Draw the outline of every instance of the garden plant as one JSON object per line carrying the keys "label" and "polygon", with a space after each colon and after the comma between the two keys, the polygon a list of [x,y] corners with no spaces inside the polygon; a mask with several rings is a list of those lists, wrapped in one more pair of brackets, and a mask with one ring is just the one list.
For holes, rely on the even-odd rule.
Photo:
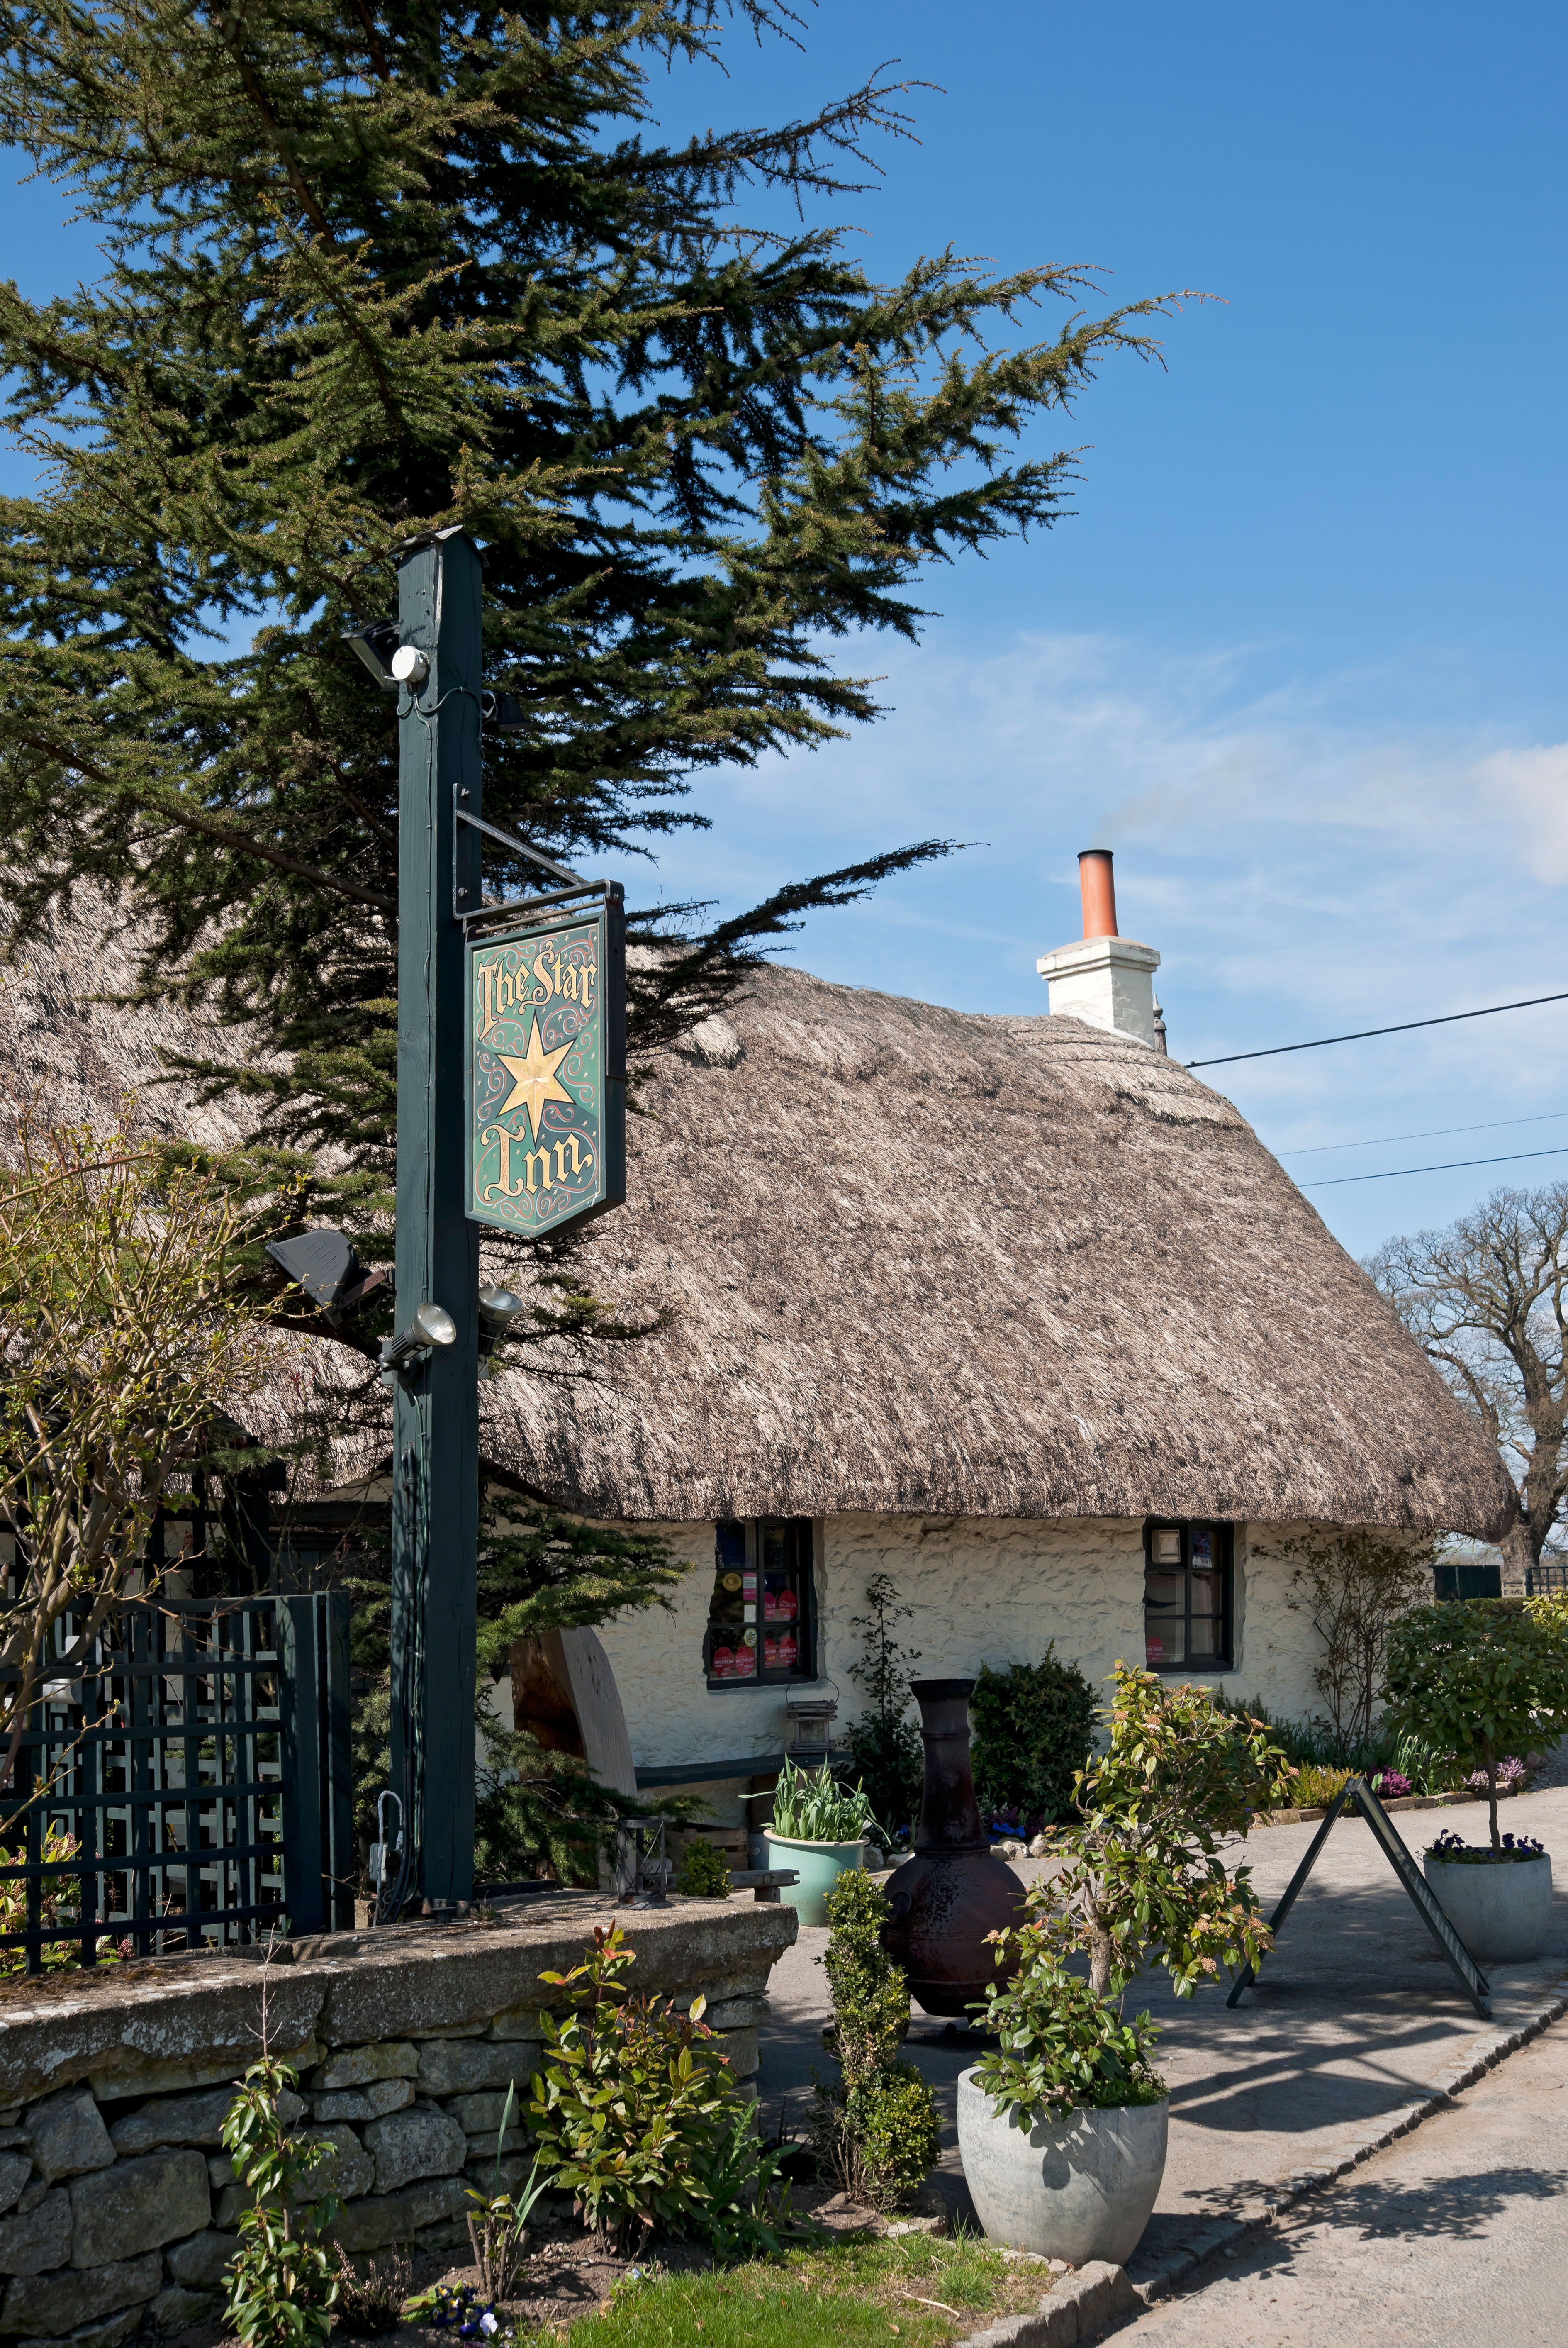
{"label": "garden plant", "polygon": [[788,1839],[841,1845],[866,1839],[875,1826],[869,1797],[863,1786],[846,1787],[835,1778],[825,1766],[815,1770],[797,1769],[786,1757],[773,1791],[773,1832]]}
{"label": "garden plant", "polygon": [[825,1896],[830,1936],[824,1961],[834,2006],[834,2022],[824,2039],[839,2059],[840,2080],[831,2087],[816,2084],[810,2132],[816,2150],[850,2194],[876,2207],[895,2207],[924,2181],[939,2157],[939,2125],[931,2089],[917,2067],[897,2056],[909,2024],[908,1979],[882,1948],[880,1936],[891,1912],[882,1887],[861,1870],[843,1873]]}
{"label": "garden plant", "polygon": [[[1474,1859],[1504,1862],[1514,1854],[1504,1849],[1498,1820],[1499,1772],[1507,1759],[1568,1733],[1568,1613],[1557,1603],[1503,1599],[1439,1601],[1407,1613],[1390,1635],[1384,1699],[1394,1732],[1419,1737],[1483,1773],[1489,1807],[1490,1849],[1475,1851]],[[1451,1863],[1458,1855],[1450,1849],[1442,1856]]]}
{"label": "garden plant", "polygon": [[1103,1999],[1137,1976],[1153,1955],[1165,1965],[1177,1995],[1189,1995],[1203,1982],[1260,1962],[1270,1944],[1245,1866],[1228,1871],[1218,1852],[1224,1839],[1245,1833],[1253,1816],[1287,1799],[1294,1772],[1263,1725],[1220,1711],[1202,1688],[1164,1684],[1154,1674],[1117,1663],[1108,1715],[1109,1746],[1075,1780],[1079,1818],[1049,1836],[1061,1871],[1031,1887],[1027,1904],[1040,1928],[1040,1945],[1062,1957],[1085,1954],[1094,1997]]}
{"label": "garden plant", "polygon": [[338,2268],[321,2236],[337,2214],[338,2203],[329,2193],[311,2202],[304,2199],[314,2172],[333,2155],[331,2142],[293,2136],[285,2114],[285,2098],[298,2109],[298,2073],[266,2052],[248,2071],[223,2120],[221,2137],[238,2181],[254,2199],[237,2221],[241,2244],[226,2271],[226,2314],[244,2348],[319,2348],[330,2333],[341,2287]]}
{"label": "garden plant", "polygon": [[1071,1814],[1074,1780],[1091,1758],[1096,1705],[1093,1689],[1077,1664],[1058,1660],[1051,1642],[1038,1663],[1014,1663],[999,1673],[982,1662],[969,1703],[972,1770],[982,1812],[1011,1814],[1028,1834]]}
{"label": "garden plant", "polygon": [[706,2002],[699,1996],[684,2014],[671,2004],[631,1996],[622,1978],[635,1957],[617,1926],[597,1929],[584,1962],[566,1973],[545,1972],[541,1980],[566,1992],[569,2013],[564,2021],[544,2013],[545,2067],[532,2079],[528,2120],[539,2147],[538,2166],[553,2188],[570,2192],[584,2223],[619,2248],[643,2242],[656,2228],[723,2240],[731,2255],[742,2247],[776,2247],[779,2225],[790,2222],[773,2164],[753,2132],[753,2111],[703,2016]]}
{"label": "garden plant", "polygon": [[852,1767],[867,1792],[875,1817],[891,1849],[910,1838],[922,1797],[925,1753],[919,1729],[909,1715],[911,1667],[921,1660],[919,1652],[901,1647],[897,1635],[898,1623],[912,1617],[914,1610],[903,1601],[892,1577],[881,1571],[870,1577],[866,1590],[866,1613],[850,1617],[850,1627],[864,1633],[861,1656],[849,1666],[849,1675],[864,1691],[868,1707],[847,1732]]}
{"label": "garden plant", "polygon": [[683,1851],[677,1877],[677,1890],[689,1896],[728,1899],[731,1890],[730,1866],[723,1852],[702,1836],[695,1836]]}

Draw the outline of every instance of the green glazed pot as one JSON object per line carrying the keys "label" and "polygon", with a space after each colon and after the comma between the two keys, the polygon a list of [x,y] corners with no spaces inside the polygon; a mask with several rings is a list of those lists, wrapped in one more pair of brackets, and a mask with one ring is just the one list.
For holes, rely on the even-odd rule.
{"label": "green glazed pot", "polygon": [[866,1839],[845,1843],[800,1840],[777,1836],[771,1828],[767,1830],[768,1867],[795,1869],[800,1879],[796,1884],[780,1887],[780,1900],[796,1908],[802,1924],[826,1925],[825,1895],[841,1872],[863,1868]]}

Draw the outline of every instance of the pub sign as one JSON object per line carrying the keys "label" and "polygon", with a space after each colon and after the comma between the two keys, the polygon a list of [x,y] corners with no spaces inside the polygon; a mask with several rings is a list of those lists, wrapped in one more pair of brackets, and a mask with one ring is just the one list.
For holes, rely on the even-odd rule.
{"label": "pub sign", "polygon": [[617,885],[589,908],[558,909],[532,922],[471,942],[468,949],[467,1037],[469,1131],[469,1218],[525,1236],[539,1236],[621,1204],[625,1196],[625,951],[622,896]]}

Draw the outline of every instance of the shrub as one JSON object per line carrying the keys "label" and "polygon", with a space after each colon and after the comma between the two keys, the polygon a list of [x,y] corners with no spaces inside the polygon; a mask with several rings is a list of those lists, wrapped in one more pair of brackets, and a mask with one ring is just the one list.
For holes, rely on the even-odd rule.
{"label": "shrub", "polygon": [[1255,1722],[1267,1730],[1271,1743],[1281,1750],[1287,1761],[1297,1767],[1321,1766],[1371,1776],[1395,1757],[1393,1735],[1381,1720],[1364,1736],[1340,1733],[1326,1716],[1287,1717],[1272,1715],[1258,1695],[1244,1702],[1227,1697],[1222,1692],[1212,1698],[1217,1709],[1233,1717]]}
{"label": "shrub", "polygon": [[1159,2030],[1146,2011],[1127,2023],[1118,2007],[1096,1996],[1089,1982],[1065,1967],[1048,1933],[1034,1924],[995,1935],[1002,1959],[1017,1960],[1010,1979],[988,1985],[983,2004],[975,2007],[982,2027],[998,2036],[999,2046],[986,2050],[976,2067],[978,2085],[992,2096],[997,2112],[1011,2107],[1016,2124],[1027,2129],[1038,2111],[1063,2115],[1076,2107],[1113,2108],[1160,2101],[1166,2090],[1150,2058]]}
{"label": "shrub", "polygon": [[677,1889],[689,1896],[728,1899],[731,1889],[731,1869],[723,1853],[703,1837],[697,1836],[688,1844],[683,1854],[677,1879]]}
{"label": "shrub", "polygon": [[1020,1813],[1027,1831],[1070,1815],[1074,1777],[1087,1765],[1092,1746],[1096,1697],[1078,1664],[1057,1660],[1052,1641],[1039,1663],[1016,1663],[999,1673],[982,1663],[970,1702],[973,1776],[983,1809]]}
{"label": "shrub", "polygon": [[1190,1995],[1200,1981],[1259,1962],[1270,1944],[1245,1867],[1228,1873],[1217,1852],[1223,1839],[1245,1832],[1253,1814],[1289,1798],[1290,1766],[1259,1723],[1236,1719],[1215,1707],[1202,1690],[1116,1664],[1108,1750],[1081,1773],[1074,1787],[1080,1818],[1050,1834],[1061,1872],[1032,1886],[1026,1901],[1057,1955],[1088,1954],[1092,1992],[1100,1999],[1136,1977],[1151,1951],[1157,1951],[1178,1995]]}
{"label": "shrub", "polygon": [[879,1938],[890,1914],[885,1892],[871,1878],[857,1870],[843,1873],[825,1896],[831,1932],[825,1961],[835,2018],[825,2038],[839,2059],[841,2080],[831,2089],[817,2084],[810,2133],[818,2154],[835,2171],[846,2190],[879,2208],[894,2206],[922,2182],[939,2157],[939,2125],[931,2091],[920,2072],[897,2056],[909,2024],[908,1979],[886,1953]]}
{"label": "shrub", "polygon": [[237,2219],[241,2245],[226,2271],[226,2314],[245,2348],[305,2348],[326,2342],[340,2289],[339,2274],[319,2235],[336,2214],[338,2204],[331,2195],[302,2209],[302,2193],[314,2171],[332,2153],[330,2143],[290,2137],[280,2112],[281,2098],[298,2087],[298,2074],[265,2053],[247,2072],[222,2123],[221,2137],[240,2184],[254,2195],[254,2205]]}
{"label": "shrub", "polygon": [[924,1748],[918,1727],[907,1715],[910,1697],[909,1667],[920,1660],[919,1652],[902,1649],[896,1636],[897,1623],[911,1617],[914,1610],[901,1602],[896,1584],[886,1573],[873,1575],[866,1587],[867,1614],[850,1618],[850,1627],[865,1632],[860,1661],[849,1666],[850,1677],[866,1691],[869,1710],[849,1728],[848,1740],[853,1766],[885,1836],[896,1843],[908,1832],[918,1813],[923,1790]]}
{"label": "shrub", "polygon": [[538,2165],[556,2187],[573,2193],[580,2215],[603,2239],[624,2245],[659,2224],[676,2234],[695,2230],[720,2243],[743,2236],[773,2187],[773,2173],[752,2129],[753,2111],[702,2018],[705,2001],[699,1996],[685,2015],[670,2004],[630,1997],[620,1977],[635,1960],[618,1926],[596,1929],[586,1961],[565,1974],[545,1972],[542,1981],[568,1991],[571,2012],[563,2023],[545,2012],[546,2065],[533,2080],[528,2119],[540,2146]]}
{"label": "shrub", "polygon": [[338,2293],[335,2310],[339,2327],[351,2336],[375,2339],[395,2329],[401,2320],[404,2304],[414,2288],[412,2261],[395,2248],[384,2259],[373,2259],[364,2275],[359,2274],[344,2251],[339,2249],[337,2261]]}
{"label": "shrub", "polygon": [[1509,1599],[1439,1601],[1418,1609],[1397,1625],[1389,1639],[1385,1697],[1395,1731],[1417,1735],[1484,1770],[1489,1799],[1491,1843],[1494,1856],[1502,1857],[1497,1814],[1498,1768],[1506,1756],[1568,1730],[1568,1622],[1559,1610]]}
{"label": "shrub", "polygon": [[1287,1797],[1300,1807],[1327,1807],[1332,1804],[1353,1774],[1349,1769],[1316,1766],[1307,1766],[1298,1771]]}
{"label": "shrub", "polygon": [[1314,1628],[1323,1641],[1324,1659],[1313,1675],[1348,1767],[1365,1767],[1360,1753],[1376,1736],[1375,1712],[1390,1638],[1397,1624],[1430,1592],[1434,1548],[1430,1540],[1414,1546],[1363,1528],[1282,1542],[1281,1554],[1299,1560],[1293,1577],[1292,1609],[1309,1611]]}
{"label": "shrub", "polygon": [[1374,1789],[1381,1799],[1386,1802],[1409,1797],[1414,1789],[1410,1780],[1397,1770],[1389,1770],[1382,1773],[1375,1779]]}

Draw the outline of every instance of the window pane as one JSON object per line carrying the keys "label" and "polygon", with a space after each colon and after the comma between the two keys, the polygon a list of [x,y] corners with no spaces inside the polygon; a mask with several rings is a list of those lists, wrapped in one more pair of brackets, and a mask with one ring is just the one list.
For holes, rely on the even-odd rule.
{"label": "window pane", "polygon": [[1185,1660],[1184,1629],[1181,1621],[1152,1618],[1146,1622],[1146,1663],[1151,1670],[1163,1670]]}
{"label": "window pane", "polygon": [[1145,1606],[1147,1614],[1180,1612],[1184,1609],[1185,1578],[1182,1573],[1147,1573],[1145,1581]]}
{"label": "window pane", "polygon": [[1194,1658],[1219,1656],[1225,1651],[1220,1618],[1194,1618],[1191,1624],[1191,1653]]}
{"label": "window pane", "polygon": [[810,1524],[786,1519],[763,1519],[751,1526],[732,1522],[717,1527],[715,1573],[704,1640],[704,1666],[710,1681],[798,1679],[811,1675],[807,1614],[811,1553]]}
{"label": "window pane", "polygon": [[1213,1527],[1204,1526],[1192,1528],[1190,1535],[1190,1562],[1194,1574],[1211,1575],[1214,1570],[1217,1552]]}

